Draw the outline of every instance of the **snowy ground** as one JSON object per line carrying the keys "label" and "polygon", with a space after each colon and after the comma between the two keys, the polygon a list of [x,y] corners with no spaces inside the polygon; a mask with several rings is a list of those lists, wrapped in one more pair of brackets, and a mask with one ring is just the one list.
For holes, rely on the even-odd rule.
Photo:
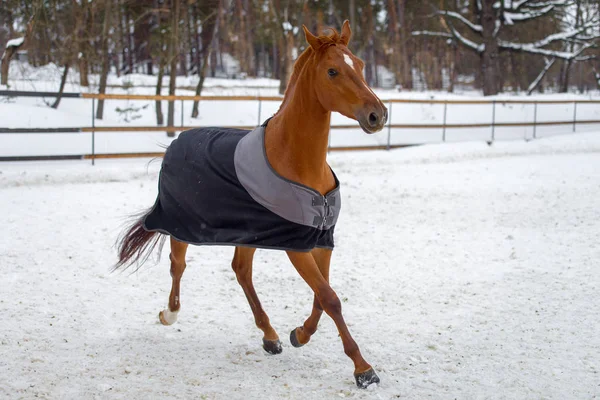
{"label": "snowy ground", "polygon": [[344,203],[336,234],[331,283],[343,301],[344,315],[367,360],[375,366],[383,383],[364,392],[354,386],[351,361],[344,355],[332,321],[325,316],[310,344],[298,350],[287,341],[289,331],[303,322],[310,310],[313,296],[281,252],[258,251],[255,266],[255,284],[263,303],[284,343],[283,355],[269,356],[261,348],[261,333],[254,325],[248,304],[229,266],[232,248],[191,248],[182,284],[182,310],[178,324],[168,328],[158,324],[157,312],[166,305],[170,284],[166,251],[159,266],[143,268],[133,275],[108,272],[115,259],[114,242],[125,216],[154,202],[158,162],[147,164],[147,160],[102,161],[94,168],[86,162],[0,163],[0,221],[4,234],[0,236],[0,398],[96,399],[154,399],[187,398],[210,399],[314,399],[337,398],[374,399],[592,399],[600,397],[600,271],[597,264],[600,257],[600,136],[599,132],[525,142],[444,144],[392,151],[331,154],[330,161],[342,183]]}

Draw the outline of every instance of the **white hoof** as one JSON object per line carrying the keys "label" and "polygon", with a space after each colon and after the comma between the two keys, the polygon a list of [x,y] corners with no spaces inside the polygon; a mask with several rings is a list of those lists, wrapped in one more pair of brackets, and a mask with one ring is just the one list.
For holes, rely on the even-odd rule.
{"label": "white hoof", "polygon": [[168,309],[165,309],[159,313],[159,317],[160,321],[163,325],[170,325],[174,324],[177,320],[178,311],[173,312]]}

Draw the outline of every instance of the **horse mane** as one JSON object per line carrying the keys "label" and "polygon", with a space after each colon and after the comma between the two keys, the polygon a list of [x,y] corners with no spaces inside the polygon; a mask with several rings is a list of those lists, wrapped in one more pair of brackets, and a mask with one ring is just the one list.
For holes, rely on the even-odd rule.
{"label": "horse mane", "polygon": [[[315,50],[309,45],[300,55],[294,63],[293,70],[287,85],[282,102],[276,114],[277,115],[282,109],[291,96],[291,95],[299,77],[308,61],[315,52]],[[320,52],[328,47],[337,45],[340,41],[341,37],[335,28],[327,28],[332,32],[328,35],[322,35],[317,37],[321,45],[317,51]]]}

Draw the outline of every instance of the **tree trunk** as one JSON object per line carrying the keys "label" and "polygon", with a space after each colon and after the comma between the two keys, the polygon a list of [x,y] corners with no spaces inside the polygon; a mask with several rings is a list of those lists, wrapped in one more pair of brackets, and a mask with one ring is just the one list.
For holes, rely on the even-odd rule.
{"label": "tree trunk", "polygon": [[[121,53],[121,60],[117,63],[120,64],[117,68],[117,76],[119,76],[121,72],[126,73],[127,55],[126,50],[128,46],[127,45],[125,36],[126,34],[125,30],[126,30],[123,26],[124,20],[121,6],[117,6],[117,14],[118,22],[117,24],[119,32],[119,38]],[[104,0],[105,2],[108,0]]]}
{"label": "tree trunk", "polygon": [[195,50],[193,59],[193,63],[194,67],[191,73],[199,73],[202,63],[201,64],[200,52],[201,50],[199,29],[198,18],[199,20],[198,11],[198,4],[194,2],[193,7],[192,19],[193,41],[193,45]]}
{"label": "tree trunk", "polygon": [[539,86],[543,78],[549,69],[551,68],[555,61],[555,57],[550,60],[546,60],[546,65],[538,75],[535,80],[531,83],[527,90],[527,96],[531,95],[534,90]]}
{"label": "tree trunk", "polygon": [[21,46],[11,46],[7,47],[2,56],[1,63],[1,77],[0,84],[4,85],[8,85],[8,80],[10,60],[16,52]]}
{"label": "tree trunk", "polygon": [[79,66],[80,84],[83,87],[89,87],[88,71],[87,50],[87,43],[89,32],[91,32],[88,15],[88,7],[87,0],[83,0],[80,8],[74,1],[74,7],[78,7],[76,19],[76,23],[77,27],[76,31],[78,36],[77,40],[79,52],[77,57]]}
{"label": "tree trunk", "polygon": [[[560,77],[560,93],[567,93],[569,88],[569,84],[571,68],[573,63],[572,59],[564,60],[561,70]],[[576,23],[574,28],[578,28],[580,26],[581,10],[581,0],[577,0],[576,17]],[[570,52],[573,53],[575,44],[573,41],[571,43],[565,46],[570,46]]]}
{"label": "tree trunk", "polygon": [[[161,95],[162,87],[162,83],[164,75],[165,69],[165,64],[164,59],[165,58],[161,57],[159,63],[159,67],[157,81],[156,90],[155,95]],[[157,121],[157,125],[164,125],[164,116],[162,110],[161,101],[156,99],[155,104],[155,108]]]}
{"label": "tree trunk", "polygon": [[494,35],[496,20],[496,14],[493,6],[496,0],[481,0],[482,4],[481,17],[481,23],[483,30],[483,43],[485,47],[481,55],[481,68],[483,80],[483,91],[485,96],[494,95],[500,93],[499,80],[499,49],[497,39]]}
{"label": "tree trunk", "polygon": [[279,41],[274,36],[272,43],[272,53],[271,51],[272,59],[272,71],[271,78],[274,79],[279,79],[280,70],[279,67],[279,50],[278,43]]}
{"label": "tree trunk", "polygon": [[293,60],[292,51],[294,44],[294,40],[293,35],[291,31],[287,31],[284,38],[282,38],[280,42],[282,47],[281,51],[280,72],[280,78],[279,93],[284,95],[287,85],[293,66]]}
{"label": "tree trunk", "polygon": [[449,70],[450,68],[449,75],[449,81],[450,79],[448,90],[449,93],[454,93],[457,76],[458,48],[457,44],[453,44],[450,53]]}
{"label": "tree trunk", "polygon": [[88,69],[89,69],[87,60],[85,56],[82,52],[79,61],[80,85],[83,87],[89,87]]}
{"label": "tree trunk", "polygon": [[[196,90],[196,96],[200,96],[203,88],[209,61],[212,51],[212,45],[215,35],[216,28],[218,25],[219,18],[218,14],[211,14],[203,23],[201,36],[202,46],[202,63],[201,67],[198,71],[199,77],[199,81]],[[192,114],[192,118],[197,118],[199,114],[199,101],[194,100]],[[220,9],[220,0],[218,6]]]}
{"label": "tree trunk", "polygon": [[[106,94],[107,79],[110,67],[109,52],[109,48],[108,44],[109,40],[109,27],[111,23],[111,17],[112,0],[105,0],[105,10],[102,34],[102,67],[99,86],[99,94]],[[99,99],[96,114],[96,119],[103,119],[104,101],[105,100]]]}
{"label": "tree trunk", "polygon": [[253,28],[252,30],[253,22],[253,18],[252,3],[248,0],[244,0],[245,7],[246,11],[246,28],[244,32],[246,36],[246,48],[248,63],[248,70],[246,71],[249,76],[257,76],[257,70],[255,60],[254,37]]}
{"label": "tree trunk", "polygon": [[398,0],[398,22],[400,25],[400,59],[402,75],[402,79],[401,83],[405,89],[412,90],[413,88],[411,65],[407,48],[408,47],[410,34],[406,16],[406,0]]}
{"label": "tree trunk", "polygon": [[397,85],[403,86],[402,66],[400,44],[400,31],[398,21],[398,15],[396,9],[396,0],[388,0],[388,6],[389,26],[390,30],[392,47],[391,56],[391,64]]}
{"label": "tree trunk", "polygon": [[[185,29],[178,29],[178,45],[177,54],[179,69],[179,75],[187,77],[188,75],[188,70],[187,59],[185,51],[180,51],[186,48],[186,43],[185,38],[189,36],[185,34]],[[179,11],[178,20],[178,26],[181,21],[188,19],[187,12],[187,7],[180,7]]]}
{"label": "tree trunk", "polygon": [[242,0],[235,0],[236,2],[235,7],[237,12],[237,16],[239,27],[239,33],[237,36],[236,47],[235,45],[237,56],[239,58],[240,66],[240,72],[247,72],[249,69],[249,61],[251,61],[247,58],[246,39],[246,24],[243,5]]}
{"label": "tree trunk", "polygon": [[[135,72],[134,69],[134,54],[135,50],[132,38],[131,30],[132,31],[130,14],[129,7],[125,7],[125,13],[124,15],[125,19],[124,24],[125,22],[125,33],[126,45],[128,50],[126,54],[127,71],[124,73],[127,75]],[[125,59],[124,62],[125,65]]]}
{"label": "tree trunk", "polygon": [[63,73],[61,79],[61,81],[58,94],[55,101],[52,105],[51,107],[55,109],[57,109],[61,101],[68,74],[70,67],[70,62],[66,62]]}
{"label": "tree trunk", "polygon": [[[170,67],[169,94],[171,96],[175,95],[176,87],[177,68],[179,48],[178,44],[179,26],[180,0],[173,0],[171,28],[171,39],[170,37],[171,44],[169,53]],[[168,115],[167,126],[173,127],[174,125],[175,102],[171,100],[168,103]],[[167,136],[171,137],[175,137],[175,132],[167,132]]]}
{"label": "tree trunk", "polygon": [[[210,54],[210,48],[209,53],[205,55],[199,75],[199,81],[197,85],[195,95],[200,96],[202,92],[208,65],[208,61]],[[194,100],[192,114],[192,118],[197,118],[199,115],[199,100]]]}
{"label": "tree trunk", "polygon": [[10,62],[12,58],[18,50],[26,47],[30,36],[34,26],[33,20],[28,23],[28,25],[23,40],[19,45],[7,47],[3,53],[0,64],[0,84],[4,85],[8,85],[8,79]]}

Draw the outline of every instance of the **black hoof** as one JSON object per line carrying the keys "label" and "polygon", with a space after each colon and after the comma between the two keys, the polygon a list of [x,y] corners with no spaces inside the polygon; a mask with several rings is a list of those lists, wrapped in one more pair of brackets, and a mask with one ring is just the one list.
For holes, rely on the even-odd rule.
{"label": "black hoof", "polygon": [[265,351],[273,355],[282,353],[282,345],[280,340],[271,341],[263,338],[263,347]]}
{"label": "black hoof", "polygon": [[380,381],[379,377],[377,375],[373,369],[364,372],[360,374],[355,374],[356,383],[359,388],[365,389],[370,385],[374,383],[379,383]]}
{"label": "black hoof", "polygon": [[297,328],[295,328],[290,334],[290,341],[293,346],[297,348],[301,347],[305,344],[300,343],[297,338],[296,334]]}

